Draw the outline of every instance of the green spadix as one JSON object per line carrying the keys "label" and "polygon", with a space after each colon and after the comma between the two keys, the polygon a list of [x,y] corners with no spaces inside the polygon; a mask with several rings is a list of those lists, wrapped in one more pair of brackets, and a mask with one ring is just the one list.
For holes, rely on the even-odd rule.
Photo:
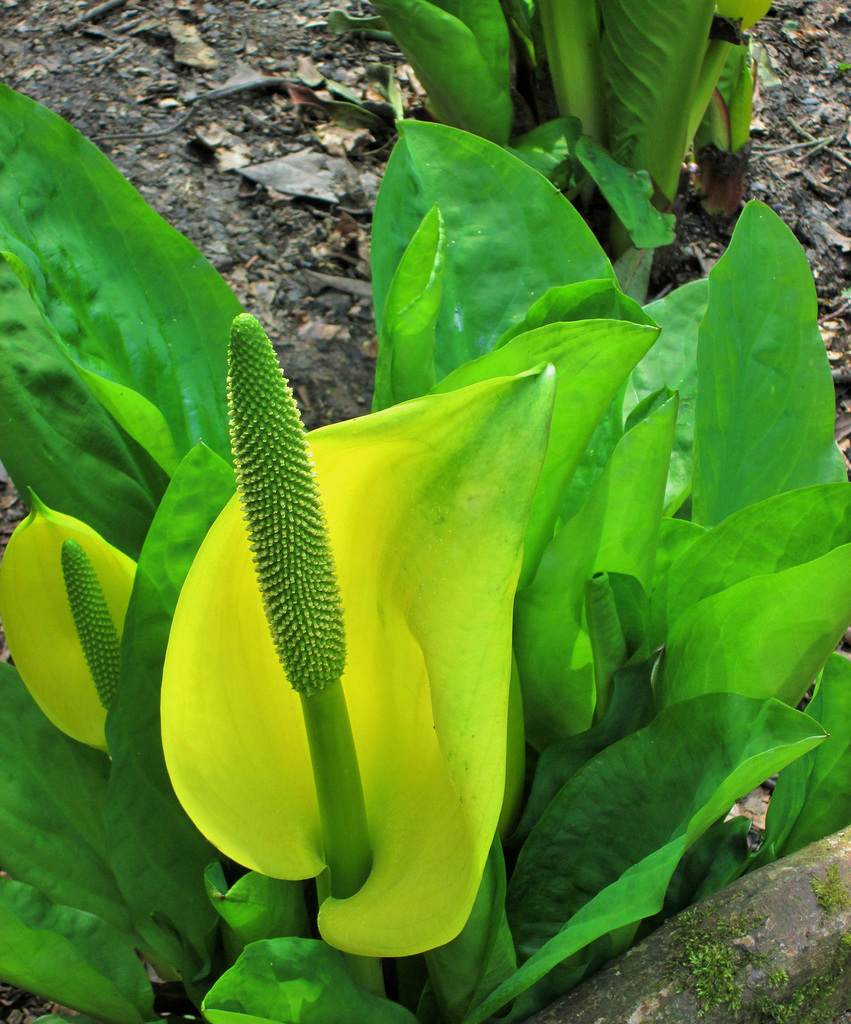
{"label": "green spadix", "polygon": [[[176,794],[200,830],[226,854],[247,867],[278,878],[313,878],[326,867],[327,825],[312,762],[305,708],[338,689],[345,696],[364,803],[370,855],[365,880],[345,899],[333,892],[321,905],[318,922],[324,940],[344,951],[371,957],[408,955],[439,946],[456,936],[469,916],[500,813],[504,795],[512,612],[526,522],[544,454],[555,388],[554,372],[501,378],[314,431],[307,437],[322,500],[345,630],[346,657],[317,652],[313,686],[342,665],[341,684],[327,682],[310,695],[294,691],[292,674],[314,671],[299,657],[278,656],[255,567],[259,547],[235,497],[224,509],[199,550],[180,596],[170,637],[162,688],[163,748]],[[307,651],[338,632],[327,628],[335,601],[329,602],[310,628],[318,630]],[[261,472],[280,474],[276,487],[300,486],[281,464],[286,455],[278,452]],[[247,491],[246,457],[236,443],[243,494]],[[278,558],[292,560],[294,542],[280,540]],[[282,573],[285,607],[291,600],[288,571]],[[234,333],[256,328],[239,318]],[[256,433],[265,419],[259,408]]]}
{"label": "green spadix", "polygon": [[[106,707],[117,678],[118,647],[137,565],[83,522],[50,509],[32,495],[31,513],[16,529],[8,545],[0,571],[0,613],[10,650],[23,680],[36,702],[52,723],[76,740],[106,750],[104,727]],[[63,569],[63,549],[67,542],[71,550],[69,573],[76,581],[71,584],[79,609],[77,619],[83,634],[82,640],[69,600]]]}

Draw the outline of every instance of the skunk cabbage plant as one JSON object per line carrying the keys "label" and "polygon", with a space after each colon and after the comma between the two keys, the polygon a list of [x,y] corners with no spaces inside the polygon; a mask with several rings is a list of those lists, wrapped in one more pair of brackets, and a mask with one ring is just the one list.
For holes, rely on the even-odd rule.
{"label": "skunk cabbage plant", "polygon": [[[22,494],[38,494],[0,564],[0,610],[16,666],[0,663],[0,978],[103,1024],[199,1019],[215,1024],[470,1024],[527,1018],[671,914],[753,869],[851,822],[849,663],[831,653],[851,621],[851,491],[832,435],[833,395],[807,259],[791,233],[767,207],[750,203],[708,281],[693,282],[644,307],[622,292],[608,258],[566,197],[506,148],[447,125],[409,123],[387,167],[373,225],[373,283],[379,344],[373,412],[305,434],[271,346],[202,257],[143,204],[107,161],[58,118],[0,87],[0,455]],[[762,847],[749,851],[744,819],[725,820],[735,799],[779,772]],[[600,0],[602,14],[634,5]],[[796,705],[817,684],[805,714]]]}
{"label": "skunk cabbage plant", "polygon": [[[611,239],[619,252],[629,239],[638,249],[672,242],[672,219],[657,212],[669,209],[678,187],[682,164],[705,115],[734,122],[734,137],[749,133],[753,84],[751,74],[741,75],[741,64],[748,64],[746,40],[740,35],[769,10],[765,1],[718,3],[711,0],[485,0],[464,6],[426,0],[376,0],[375,6],[425,88],[434,118],[509,148],[573,195],[589,196],[588,183],[597,185],[619,220]],[[717,88],[728,64],[742,83],[735,101]],[[709,109],[711,102],[723,108],[723,115]]]}
{"label": "skunk cabbage plant", "polygon": [[555,382],[552,372],[499,380],[316,431],[306,443],[291,396],[260,326],[248,316],[237,318],[232,336],[231,401],[234,444],[241,498],[229,502],[199,550],[178,603],[164,672],[162,717],[165,757],[177,795],[202,832],[230,858],[274,878],[303,879],[330,872],[319,914],[319,931],[332,946],[365,956],[409,956],[454,939],[469,916],[501,810],[505,781],[512,606],[529,508],[546,446]]}

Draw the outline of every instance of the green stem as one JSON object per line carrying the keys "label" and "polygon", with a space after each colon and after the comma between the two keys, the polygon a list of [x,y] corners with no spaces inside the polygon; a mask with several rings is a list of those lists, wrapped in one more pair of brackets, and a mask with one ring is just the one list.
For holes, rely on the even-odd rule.
{"label": "green stem", "polygon": [[603,73],[600,52],[600,37],[599,14],[596,0],[540,0],[539,8],[550,71],[560,113],[564,116],[574,116],[581,120],[584,133],[603,146],[608,146],[608,134]]}
{"label": "green stem", "polygon": [[716,88],[732,47],[731,43],[720,40],[710,40],[702,63],[689,120],[687,140],[688,147],[690,147]]}
{"label": "green stem", "polygon": [[[372,858],[361,779],[346,701],[341,682],[337,680],[310,694],[300,693],[317,795],[327,875],[323,874],[317,882],[320,902],[329,894],[336,899],[348,899],[361,889],[371,870]],[[350,972],[358,984],[377,995],[385,996],[380,960],[345,953]]]}

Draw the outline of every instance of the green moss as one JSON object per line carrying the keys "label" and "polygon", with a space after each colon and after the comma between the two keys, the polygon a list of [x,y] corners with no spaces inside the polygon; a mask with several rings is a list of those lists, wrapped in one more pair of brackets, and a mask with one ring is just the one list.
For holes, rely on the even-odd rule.
{"label": "green moss", "polygon": [[[760,914],[732,912],[726,919],[715,922],[710,921],[712,910],[695,906],[679,918],[680,952],[675,963],[675,982],[679,991],[690,989],[701,1002],[698,1018],[719,1007],[726,1007],[732,1021],[737,1017],[746,996],[760,1016],[761,1024],[828,1024],[835,1017],[837,988],[843,974],[851,965],[851,933],[842,935],[827,971],[791,992],[787,992],[789,975],[766,954],[753,952],[741,941],[765,918]],[[851,908],[851,891],[843,884],[838,868],[833,866],[827,870],[825,879],[812,878],[812,889],[825,913]],[[741,981],[759,970],[765,975],[760,983],[748,978],[749,990],[745,994]]]}
{"label": "green moss", "polygon": [[762,1017],[762,1024],[829,1024],[835,1017],[837,1010],[835,998],[838,984],[851,960],[851,935],[845,933],[839,941],[830,966],[823,976],[813,978],[792,993],[784,993],[782,999],[776,1000],[764,993],[757,994],[755,1005]]}
{"label": "green moss", "polygon": [[825,879],[822,880],[815,876],[811,879],[811,886],[817,901],[822,909],[828,914],[851,908],[851,893],[848,888],[842,881],[838,866],[834,864],[827,869]]}
{"label": "green moss", "polygon": [[683,941],[678,966],[688,986],[701,1001],[701,1015],[723,1005],[735,1014],[742,1004],[742,988],[738,978],[746,969],[755,965],[757,957],[737,942],[764,918],[758,915],[731,914],[729,918],[707,927],[710,911],[693,908],[680,918],[680,929]]}

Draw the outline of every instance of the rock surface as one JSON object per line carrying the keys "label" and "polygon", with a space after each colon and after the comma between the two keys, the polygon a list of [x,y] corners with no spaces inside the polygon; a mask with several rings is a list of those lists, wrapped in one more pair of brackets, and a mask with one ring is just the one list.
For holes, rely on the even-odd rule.
{"label": "rock surface", "polygon": [[851,829],[847,829],[745,877],[667,922],[640,944],[526,1023],[534,1024],[732,1024],[824,1024],[851,1007]]}

